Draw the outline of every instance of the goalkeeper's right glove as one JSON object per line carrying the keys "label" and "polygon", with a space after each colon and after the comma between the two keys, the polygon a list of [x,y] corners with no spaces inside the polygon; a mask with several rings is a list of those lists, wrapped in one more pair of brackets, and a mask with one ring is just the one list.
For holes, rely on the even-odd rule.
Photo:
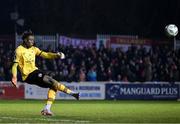
{"label": "goalkeeper's right glove", "polygon": [[65,57],[64,53],[60,52],[57,53],[58,57],[60,57],[61,59],[65,59]]}

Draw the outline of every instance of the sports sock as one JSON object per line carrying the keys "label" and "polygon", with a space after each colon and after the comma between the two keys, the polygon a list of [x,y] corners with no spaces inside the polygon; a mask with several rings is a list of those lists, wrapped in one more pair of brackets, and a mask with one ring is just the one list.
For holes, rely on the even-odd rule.
{"label": "sports sock", "polygon": [[56,91],[52,89],[49,89],[48,92],[47,98],[48,96],[47,101],[45,108],[43,109],[48,109],[46,110],[50,111],[51,106],[53,103],[55,99],[56,95]]}
{"label": "sports sock", "polygon": [[52,104],[46,104],[44,108],[44,110],[46,110],[50,111],[51,107]]}
{"label": "sports sock", "polygon": [[58,82],[57,89],[59,91],[61,91],[68,94],[72,94],[73,92],[64,85],[59,83]]}

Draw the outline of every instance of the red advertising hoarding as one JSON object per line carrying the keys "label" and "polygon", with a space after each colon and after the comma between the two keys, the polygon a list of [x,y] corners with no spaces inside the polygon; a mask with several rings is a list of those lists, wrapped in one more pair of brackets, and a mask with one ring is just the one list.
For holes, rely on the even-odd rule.
{"label": "red advertising hoarding", "polygon": [[13,86],[10,82],[0,82],[0,99],[24,99],[24,86],[25,85],[21,84],[18,89]]}

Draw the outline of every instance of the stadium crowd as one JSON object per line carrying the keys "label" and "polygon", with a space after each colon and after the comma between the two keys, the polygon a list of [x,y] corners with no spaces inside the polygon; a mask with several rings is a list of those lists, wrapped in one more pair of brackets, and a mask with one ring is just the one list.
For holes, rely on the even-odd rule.
{"label": "stadium crowd", "polygon": [[[75,82],[90,81],[116,81],[133,82],[138,81],[142,82],[149,81],[164,81],[171,82],[180,81],[180,50],[175,51],[167,46],[154,46],[149,50],[142,46],[138,48],[138,47],[132,45],[126,52],[123,52],[121,48],[112,49],[101,46],[98,50],[94,44],[91,48],[84,47],[83,49],[77,48],[73,48],[73,46],[66,46],[58,45],[60,46],[55,50],[64,52],[66,56],[65,60],[58,59],[54,60],[46,60],[38,57],[36,61],[37,67],[43,70],[48,72],[51,76],[60,81],[66,81],[70,82],[75,81]],[[1,81],[5,80],[9,81],[11,76],[10,71],[14,52],[14,48],[11,44],[5,45],[2,43],[0,43],[0,79]],[[52,51],[50,46],[44,51]],[[21,80],[19,75],[18,77],[20,81]]]}

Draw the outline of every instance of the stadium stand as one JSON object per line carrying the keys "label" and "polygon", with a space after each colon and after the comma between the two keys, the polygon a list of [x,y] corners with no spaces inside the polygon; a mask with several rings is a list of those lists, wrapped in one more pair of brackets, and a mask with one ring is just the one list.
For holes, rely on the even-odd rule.
{"label": "stadium stand", "polygon": [[[70,82],[74,81],[78,82],[83,81],[126,81],[133,82],[138,81],[142,82],[149,81],[162,81],[171,82],[180,81],[180,76],[179,78],[180,72],[179,68],[180,66],[180,50],[174,50],[167,46],[153,46],[149,51],[144,47],[137,48],[136,46],[130,46],[126,52],[122,51],[121,48],[112,49],[108,48],[104,48],[102,45],[98,50],[94,45],[90,48],[83,47],[83,49],[77,48],[73,48],[73,46],[64,46],[60,44],[56,51],[63,51],[66,55],[66,60],[55,59],[57,60],[46,60],[39,58],[37,59],[36,63],[39,68],[43,70],[48,70],[48,73],[57,80]],[[3,42],[1,37],[0,48],[0,80],[4,80],[9,81],[10,79],[10,68],[12,63],[14,47],[14,41],[12,37],[12,42]],[[47,47],[46,51],[51,51],[51,47]],[[19,75],[19,80],[21,80],[20,77]]]}

